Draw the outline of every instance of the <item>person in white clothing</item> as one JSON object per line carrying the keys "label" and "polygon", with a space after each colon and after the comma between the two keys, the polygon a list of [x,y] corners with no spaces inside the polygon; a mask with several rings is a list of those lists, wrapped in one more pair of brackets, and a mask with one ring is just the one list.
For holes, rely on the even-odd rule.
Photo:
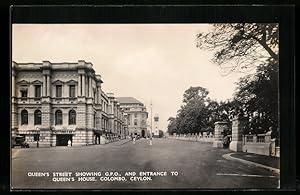
{"label": "person in white clothing", "polygon": [[71,140],[69,138],[68,143],[68,147],[71,147]]}

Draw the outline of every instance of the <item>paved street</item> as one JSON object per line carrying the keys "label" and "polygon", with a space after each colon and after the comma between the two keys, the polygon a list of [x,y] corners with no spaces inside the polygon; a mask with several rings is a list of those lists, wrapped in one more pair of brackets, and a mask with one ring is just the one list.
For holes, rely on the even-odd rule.
{"label": "paved street", "polygon": [[[277,188],[279,175],[265,169],[226,159],[221,156],[232,152],[227,149],[212,148],[212,144],[206,143],[183,141],[167,139],[154,139],[152,147],[149,144],[149,140],[143,139],[137,140],[135,145],[131,142],[117,142],[105,145],[99,145],[76,147],[69,148],[65,147],[41,148],[17,149],[13,149],[12,154],[12,185],[14,189],[26,188],[33,189],[68,189],[72,188],[77,189],[105,189],[112,188],[116,189],[135,188],[145,188],[149,189],[158,188],[233,188]],[[116,177],[125,177],[127,181],[100,181],[100,176],[96,176],[89,181],[78,181],[78,177],[74,176],[76,172],[101,172],[101,177],[105,177],[105,173],[110,171],[119,173],[114,173]],[[125,176],[125,172],[136,172],[138,176],[139,172],[159,172],[167,172],[167,176],[140,177],[136,177]],[[73,181],[52,181],[58,178],[71,178],[67,176],[53,177],[53,172],[72,172]],[[172,176],[170,172],[178,172],[178,176]],[[137,181],[144,178],[149,181]],[[43,177],[37,172],[44,172]],[[27,175],[36,174],[36,177]]]}

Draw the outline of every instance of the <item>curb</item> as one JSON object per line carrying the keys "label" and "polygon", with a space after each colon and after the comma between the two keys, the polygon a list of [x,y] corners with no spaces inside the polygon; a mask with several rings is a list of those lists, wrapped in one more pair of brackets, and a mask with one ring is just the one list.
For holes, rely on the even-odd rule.
{"label": "curb", "polygon": [[245,164],[252,165],[254,166],[263,168],[276,173],[278,174],[280,173],[280,169],[279,169],[272,167],[261,164],[246,160],[230,156],[235,153],[227,153],[229,154],[224,154],[222,157],[228,160],[233,160],[238,161]]}

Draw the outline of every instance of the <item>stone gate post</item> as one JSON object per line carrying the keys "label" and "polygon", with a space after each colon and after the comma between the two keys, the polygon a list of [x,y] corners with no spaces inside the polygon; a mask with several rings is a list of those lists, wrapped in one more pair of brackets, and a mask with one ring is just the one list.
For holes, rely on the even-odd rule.
{"label": "stone gate post", "polygon": [[246,124],[248,120],[247,118],[241,116],[234,118],[232,121],[232,140],[229,146],[229,149],[233,151],[242,152],[243,150],[243,129]]}
{"label": "stone gate post", "polygon": [[226,121],[218,121],[214,123],[215,127],[214,134],[215,139],[214,137],[213,147],[222,148],[223,148],[223,134],[221,134],[225,131],[224,130],[228,128],[228,125]]}

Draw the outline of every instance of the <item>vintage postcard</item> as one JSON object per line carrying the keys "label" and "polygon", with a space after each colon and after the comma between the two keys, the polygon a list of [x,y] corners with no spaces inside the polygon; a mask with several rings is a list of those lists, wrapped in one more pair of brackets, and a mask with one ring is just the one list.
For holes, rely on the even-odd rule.
{"label": "vintage postcard", "polygon": [[279,97],[279,23],[204,23],[116,24],[80,24],[12,24],[11,104],[11,190],[84,189],[264,189],[276,189],[280,187],[280,156]]}

